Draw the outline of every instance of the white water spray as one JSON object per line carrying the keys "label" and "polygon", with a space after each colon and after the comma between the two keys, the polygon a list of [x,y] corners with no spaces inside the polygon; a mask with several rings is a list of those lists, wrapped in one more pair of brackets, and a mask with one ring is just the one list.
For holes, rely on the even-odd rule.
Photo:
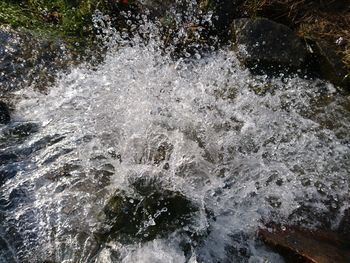
{"label": "white water spray", "polygon": [[[304,80],[297,77],[279,77],[253,76],[239,64],[233,52],[225,49],[196,59],[173,60],[159,49],[156,40],[145,45],[136,40],[130,46],[111,47],[103,63],[93,70],[83,65],[74,69],[68,74],[62,74],[55,85],[45,95],[29,90],[21,91],[15,121],[29,121],[37,124],[40,129],[24,142],[9,149],[26,156],[16,162],[22,169],[1,187],[1,211],[4,224],[0,230],[1,240],[7,241],[8,249],[1,255],[5,260],[11,258],[20,262],[49,259],[61,262],[260,262],[267,258],[270,262],[283,262],[282,258],[265,247],[255,237],[256,230],[266,222],[273,221],[281,224],[300,223],[309,226],[324,224],[320,215],[326,215],[334,228],[348,204],[350,163],[349,138],[350,115],[346,105],[350,101],[337,93],[332,85],[318,80]],[[156,177],[166,187],[180,192],[200,206],[201,211],[193,228],[201,234],[200,240],[192,240],[175,231],[166,237],[143,243],[125,244],[116,241],[97,246],[94,238],[102,208],[116,189],[131,192],[130,177]],[[160,145],[171,145],[171,150],[160,160],[155,156]],[[189,252],[185,252],[182,245],[184,240],[190,244]],[[13,236],[18,236],[18,243],[14,242]]]}

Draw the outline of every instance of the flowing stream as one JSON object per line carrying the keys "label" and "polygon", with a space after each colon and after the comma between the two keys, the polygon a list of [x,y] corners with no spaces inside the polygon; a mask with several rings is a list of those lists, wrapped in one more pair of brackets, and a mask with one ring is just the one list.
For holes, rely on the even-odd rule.
{"label": "flowing stream", "polygon": [[[0,169],[4,179],[0,184],[0,262],[42,262],[49,260],[56,262],[189,262],[284,262],[282,257],[265,246],[256,236],[256,231],[271,221],[281,225],[298,224],[307,227],[326,227],[336,229],[345,209],[349,208],[350,140],[350,118],[349,97],[339,94],[331,84],[320,80],[311,80],[281,75],[273,78],[253,75],[239,63],[233,51],[228,48],[176,59],[160,49],[156,40],[145,43],[139,39],[127,43],[111,45],[103,62],[96,66],[81,65],[59,75],[56,84],[43,94],[28,88],[16,93],[16,109],[11,125],[0,127],[1,158]],[[147,241],[133,240],[125,242],[116,239],[103,243],[95,241],[103,208],[116,190],[133,193],[131,181],[136,178],[157,181],[161,188],[179,192],[199,208],[188,225],[179,224],[175,230]]]}

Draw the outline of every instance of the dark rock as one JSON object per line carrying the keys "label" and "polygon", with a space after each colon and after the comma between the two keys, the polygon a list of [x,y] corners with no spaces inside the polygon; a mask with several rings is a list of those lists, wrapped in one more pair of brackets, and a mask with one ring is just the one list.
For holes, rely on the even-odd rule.
{"label": "dark rock", "polygon": [[0,236],[0,257],[3,262],[14,262],[18,261],[15,256],[12,249],[11,249],[10,245],[6,239],[7,238],[3,238],[5,237]]}
{"label": "dark rock", "polygon": [[104,224],[102,228],[96,235],[97,239],[101,242],[105,242],[112,239],[117,239],[121,241],[128,242],[136,240],[147,241],[166,234],[181,228],[191,222],[191,217],[198,209],[193,203],[180,193],[167,190],[156,191],[141,198],[136,196],[136,198],[128,196],[121,192],[116,192],[114,196],[110,198],[103,210]]}
{"label": "dark rock", "polygon": [[4,102],[0,101],[0,124],[8,124],[10,121],[11,120],[9,110],[7,106]]}
{"label": "dark rock", "polygon": [[19,138],[25,138],[32,134],[37,132],[39,128],[38,124],[29,122],[27,123],[20,123],[7,131],[4,133],[8,136],[11,136]]}
{"label": "dark rock", "polygon": [[259,66],[266,67],[298,68],[302,66],[305,61],[307,52],[305,46],[301,40],[291,29],[286,26],[264,18],[250,19],[245,18],[241,19],[237,19],[233,21],[231,30],[233,43],[239,58],[244,64],[251,68]]}
{"label": "dark rock", "polygon": [[141,10],[146,8],[147,9],[150,11],[151,16],[156,17],[163,17],[166,13],[166,12],[170,10],[170,8],[175,6],[176,2],[177,1],[167,0],[145,0],[144,2],[143,0],[141,5],[139,4]]}
{"label": "dark rock", "polygon": [[350,248],[349,243],[341,238],[335,233],[327,231],[302,229],[294,227],[283,227],[276,225],[274,225],[267,229],[260,229],[258,233],[259,236],[266,244],[275,249],[289,262],[298,263],[296,262],[307,263],[343,263],[350,262]]}
{"label": "dark rock", "polygon": [[55,75],[58,70],[64,69],[73,61],[72,57],[66,49],[65,46],[61,40],[57,38],[47,38],[30,32],[26,30],[14,30],[8,27],[0,27],[0,73],[1,71],[0,78],[1,85],[0,94],[9,91],[17,90],[24,85],[28,86],[32,84],[41,89],[46,90],[48,83],[53,83]]}
{"label": "dark rock", "polygon": [[8,164],[9,163],[16,162],[18,160],[18,156],[16,154],[12,153],[0,152],[0,165]]}
{"label": "dark rock", "polygon": [[[13,146],[17,144],[25,141],[29,136],[38,131],[39,127],[37,124],[33,123],[18,122],[14,122],[10,124],[3,128],[0,134],[0,148],[2,147],[6,147]],[[28,155],[32,153],[34,151],[38,149],[38,147],[37,143],[32,144],[32,145],[18,149],[17,153],[21,155]]]}
{"label": "dark rock", "polygon": [[160,191],[163,187],[161,182],[159,178],[162,175],[151,175],[148,173],[143,173],[139,176],[135,176],[131,175],[128,178],[129,183],[130,183],[137,193],[143,196],[146,196],[151,194],[156,191]]}
{"label": "dark rock", "polygon": [[[8,165],[6,166],[1,168],[0,171],[0,186],[4,184],[6,181],[16,176],[17,172],[17,168],[16,165]],[[0,156],[0,160],[2,158],[1,154]]]}
{"label": "dark rock", "polygon": [[[32,134],[37,132],[39,128],[38,124],[32,123],[14,123],[9,125],[4,129],[3,130],[0,139],[0,146],[4,145],[8,145],[18,142],[22,142],[26,139]],[[25,147],[21,150],[24,151]],[[25,153],[28,154],[30,153]]]}
{"label": "dark rock", "polygon": [[339,224],[338,231],[341,235],[345,236],[350,237],[350,209],[346,209],[348,210],[345,210],[344,215],[340,223]]}
{"label": "dark rock", "polygon": [[124,29],[130,33],[131,29],[129,25],[131,20],[133,22],[130,24],[136,25],[141,22],[139,17],[141,14],[146,16],[151,19],[157,18],[161,19],[167,17],[172,8],[178,7],[180,5],[180,1],[164,0],[145,0],[141,1],[137,0],[122,0],[117,2],[113,1],[105,2],[106,7],[103,11],[104,14],[108,14],[112,19],[114,26],[119,29]]}
{"label": "dark rock", "polygon": [[326,42],[320,41],[317,42],[309,40],[308,41],[309,50],[314,61],[313,66],[318,73],[321,78],[325,79],[338,86],[344,87],[350,89],[350,78],[346,76],[348,73],[342,59],[336,51],[334,46],[330,46]]}
{"label": "dark rock", "polygon": [[229,29],[230,25],[234,19],[240,16],[240,11],[239,6],[245,1],[241,0],[199,0],[199,6],[200,10],[206,12],[213,12],[213,21],[215,28],[218,32],[218,34],[222,37],[222,35],[227,33],[227,29]]}

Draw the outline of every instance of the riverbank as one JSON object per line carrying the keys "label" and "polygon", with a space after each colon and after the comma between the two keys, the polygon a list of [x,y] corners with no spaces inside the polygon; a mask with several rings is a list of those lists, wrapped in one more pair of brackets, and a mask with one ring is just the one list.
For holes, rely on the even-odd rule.
{"label": "riverbank", "polygon": [[[225,44],[233,39],[227,37],[231,24],[235,19],[263,17],[286,26],[303,40],[314,62],[314,71],[319,72],[320,77],[328,80],[338,86],[349,88],[350,56],[350,32],[348,26],[350,22],[350,9],[343,1],[329,1],[325,3],[318,0],[309,1],[273,0],[238,0],[234,1],[198,0],[198,19],[202,20],[209,15],[213,15],[214,28],[200,28],[208,33],[202,34],[202,41],[210,41],[210,36],[218,34],[220,44]],[[142,4],[138,1],[98,0],[82,1],[78,0],[65,1],[61,0],[47,1],[17,1],[5,0],[0,3],[0,26],[9,26],[13,29],[24,28],[37,38],[60,39],[71,53],[81,55],[97,46],[96,37],[96,30],[93,26],[92,19],[94,12],[98,9],[109,17],[114,28],[123,32],[132,31],[126,20],[135,19],[140,13],[147,14],[151,18],[158,17],[166,35],[170,31],[175,30],[173,18],[169,17],[169,10],[174,7],[174,3],[169,2],[147,1]],[[189,8],[185,2],[176,7],[184,9]],[[196,25],[186,34],[192,34]],[[164,38],[171,38],[170,34]]]}
{"label": "riverbank", "polygon": [[[210,0],[206,1],[171,0],[117,1],[29,0],[25,1],[6,1],[8,10],[1,16],[9,19],[0,26],[0,176],[0,262],[140,262],[144,263],[233,262],[286,262],[289,254],[307,261],[328,262],[338,255],[337,263],[349,262],[349,184],[350,100],[337,65],[343,63],[336,48],[324,48],[323,41],[344,48],[348,43],[339,40],[338,44],[310,33],[302,35],[296,21],[287,11],[298,3],[287,1]],[[340,6],[333,12],[344,12]]]}

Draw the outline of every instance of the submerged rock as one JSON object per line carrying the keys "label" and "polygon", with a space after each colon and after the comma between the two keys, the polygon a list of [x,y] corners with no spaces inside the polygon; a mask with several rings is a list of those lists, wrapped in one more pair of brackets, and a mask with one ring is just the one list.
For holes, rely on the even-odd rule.
{"label": "submerged rock", "polygon": [[103,210],[104,224],[103,228],[95,235],[100,242],[105,242],[112,239],[117,239],[126,242],[135,240],[147,241],[182,228],[191,222],[192,214],[199,210],[192,202],[179,192],[166,190],[154,192],[142,197],[131,197],[122,192],[116,192],[114,196],[109,199]]}
{"label": "submerged rock", "polygon": [[0,147],[5,145],[9,146],[9,145],[17,143],[22,142],[26,139],[32,134],[36,133],[39,129],[38,125],[39,124],[27,122],[29,123],[22,122],[24,123],[14,123],[10,125],[9,125],[1,131],[0,136]]}
{"label": "submerged rock", "polygon": [[264,18],[251,19],[245,18],[234,20],[232,24],[232,39],[239,58],[244,64],[252,68],[259,66],[267,67],[298,68],[302,66],[305,61],[307,53],[306,49],[300,38],[289,28],[286,26]]}
{"label": "submerged rock", "polygon": [[4,103],[5,102],[0,101],[0,124],[8,124],[10,121],[11,120],[8,106]]}
{"label": "submerged rock", "polygon": [[272,228],[266,229],[260,229],[258,233],[259,237],[267,244],[281,253],[289,262],[322,263],[343,263],[350,262],[350,248],[349,243],[343,240],[333,232],[330,232],[318,230],[311,230],[289,227],[287,228],[283,227],[273,226]]}

